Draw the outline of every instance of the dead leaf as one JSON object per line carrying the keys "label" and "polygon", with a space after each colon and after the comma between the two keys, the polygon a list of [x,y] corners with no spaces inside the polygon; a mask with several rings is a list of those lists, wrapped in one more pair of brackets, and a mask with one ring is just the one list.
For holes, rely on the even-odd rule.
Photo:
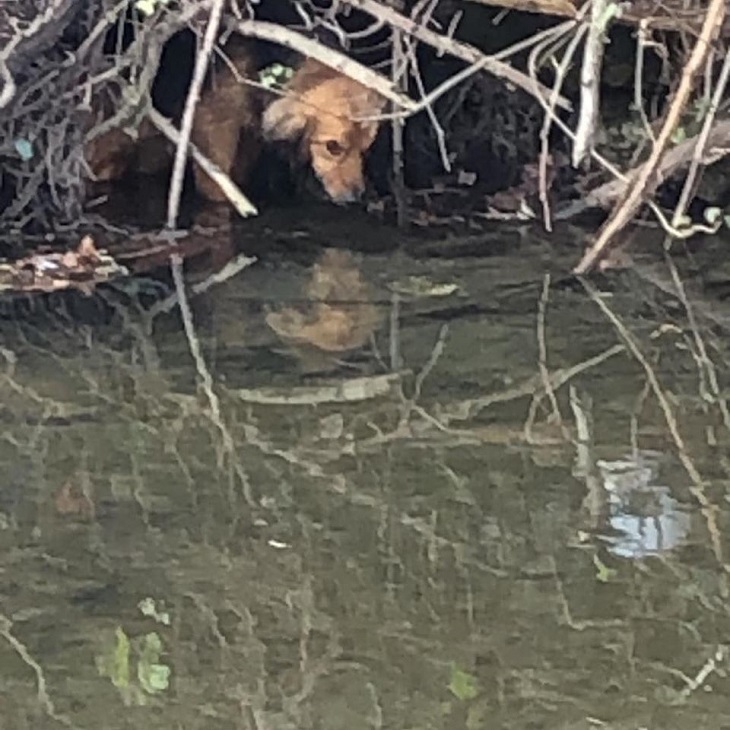
{"label": "dead leaf", "polygon": [[95,512],[95,508],[92,501],[82,490],[75,486],[70,479],[61,486],[54,496],[54,503],[57,513],[61,515],[78,517],[84,519],[93,519]]}

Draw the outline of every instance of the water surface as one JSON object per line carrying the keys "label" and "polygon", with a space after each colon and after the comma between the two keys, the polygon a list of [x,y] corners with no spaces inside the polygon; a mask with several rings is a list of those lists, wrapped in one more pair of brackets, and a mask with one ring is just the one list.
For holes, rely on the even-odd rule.
{"label": "water surface", "polygon": [[[238,244],[259,261],[190,300],[195,336],[213,384],[204,388],[178,308],[159,305],[173,292],[169,278],[149,276],[105,287],[91,298],[68,293],[3,304],[0,467],[0,728],[366,729],[447,729],[730,728],[726,667],[728,422],[722,399],[728,361],[722,303],[713,291],[692,291],[695,330],[671,288],[666,265],[593,279],[594,293],[564,276],[581,251],[581,233],[562,230],[549,239],[532,228],[404,238],[378,223],[339,219],[260,222],[238,235]],[[319,286],[343,295],[326,309],[311,309]],[[326,249],[357,248],[333,269],[327,269]],[[190,271],[191,287],[211,273]],[[341,350],[317,347],[338,340]]]}

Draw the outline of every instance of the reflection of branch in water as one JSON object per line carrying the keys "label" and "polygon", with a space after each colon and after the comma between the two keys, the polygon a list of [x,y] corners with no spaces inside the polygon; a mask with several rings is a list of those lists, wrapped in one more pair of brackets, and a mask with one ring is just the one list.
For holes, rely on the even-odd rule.
{"label": "reflection of branch in water", "polygon": [[[323,483],[330,490],[341,496],[345,496],[351,505],[371,508],[381,513],[385,510],[392,512],[394,507],[384,498],[364,492],[352,486],[344,474],[324,470],[321,464],[304,454],[302,449],[292,449],[280,448],[267,440],[256,426],[249,423],[242,425],[245,431],[247,444],[254,446],[263,454],[279,457],[287,463],[299,467],[309,476]],[[489,564],[476,554],[473,543],[439,535],[430,519],[398,511],[393,515],[398,523],[422,536],[429,544],[436,548],[447,548],[462,556],[465,564],[473,565],[488,574],[504,577],[506,572]],[[355,454],[358,450],[354,443],[329,454],[318,453],[317,457],[328,456],[331,462],[346,454]]]}
{"label": "reflection of branch in water", "polygon": [[636,399],[631,413],[630,422],[630,439],[632,454],[638,454],[639,450],[639,420],[644,404],[647,400],[652,387],[647,379]]}
{"label": "reflection of branch in water", "polygon": [[548,422],[558,425],[563,432],[564,437],[568,437],[567,430],[564,425],[555,393],[550,381],[549,371],[547,365],[546,322],[547,305],[549,297],[550,275],[546,274],[544,278],[543,287],[538,306],[537,328],[538,354],[538,367],[543,386],[544,392],[535,394],[531,402],[524,428],[525,439],[527,443],[533,443],[532,429],[537,415],[537,410],[545,396],[549,398],[552,408],[552,413],[548,418]]}
{"label": "reflection of branch in water", "polygon": [[694,309],[691,305],[675,264],[669,253],[665,253],[665,260],[669,268],[678,296],[685,309],[697,352],[693,354],[698,366],[700,382],[700,400],[703,405],[707,404],[708,400],[716,402],[720,410],[726,429],[730,430],[730,415],[726,399],[722,396],[720,387],[717,378],[716,368],[709,356],[695,316]]}
{"label": "reflection of branch in water", "polygon": [[[433,369],[443,353],[448,332],[448,324],[444,324],[441,328],[436,342],[427,361],[421,370],[417,375],[415,380],[413,394],[410,398],[405,400],[398,425],[396,431],[406,429],[412,412],[417,409],[422,413],[425,412],[418,404],[424,382]],[[431,417],[434,421],[438,422],[438,419]]]}
{"label": "reflection of branch in water", "polygon": [[596,468],[596,457],[594,451],[593,422],[590,397],[585,393],[579,393],[573,384],[569,385],[570,405],[574,415],[576,435],[575,441],[576,449],[576,460],[573,475],[584,480],[586,485],[586,494],[582,506],[590,518],[590,526],[594,529],[598,526],[603,506],[605,502],[602,486]]}
{"label": "reflection of branch in water", "polygon": [[225,452],[229,457],[234,470],[242,486],[244,494],[249,505],[255,504],[248,477],[238,456],[232,436],[223,419],[220,408],[220,401],[214,387],[212,375],[205,362],[192,318],[192,313],[185,294],[181,265],[175,261],[172,266],[173,277],[175,281],[183,323],[191,354],[195,363],[197,373],[202,383],[202,387],[210,406],[209,415],[219,432],[222,439],[222,445]]}
{"label": "reflection of branch in water", "polygon": [[[342,453],[350,453],[380,448],[384,444],[400,440],[409,440],[415,446],[423,446],[435,431],[454,437],[456,445],[490,442],[501,443],[519,441],[524,435],[502,429],[455,427],[454,422],[471,420],[486,408],[540,393],[544,394],[544,385],[540,375],[536,374],[519,385],[502,391],[440,407],[433,413],[429,413],[419,405],[406,403],[412,413],[420,415],[422,420],[415,423],[411,420],[401,421],[393,431],[386,433],[379,432],[371,438],[350,442]],[[554,389],[561,387],[577,375],[624,351],[624,345],[615,345],[596,356],[576,365],[553,372],[549,377],[550,386]]]}
{"label": "reflection of branch in water", "polygon": [[[485,409],[494,405],[511,401],[538,393],[544,393],[545,384],[540,373],[527,379],[520,384],[507,389],[475,398],[462,401],[440,409],[439,418],[447,425],[454,421],[464,421],[472,419]],[[622,345],[614,345],[606,350],[582,362],[569,367],[555,370],[549,376],[548,382],[551,388],[558,389],[579,374],[596,366],[616,355],[624,352],[626,348]]]}
{"label": "reflection of branch in water", "polygon": [[674,442],[680,460],[692,482],[689,489],[700,505],[707,524],[707,528],[712,540],[715,556],[720,564],[724,564],[721,536],[717,522],[717,507],[711,503],[704,489],[704,481],[689,454],[668,398],[660,384],[655,371],[641,350],[634,337],[614,312],[610,309],[591,282],[581,277],[581,282],[589,296],[598,306],[613,325],[628,349],[643,368],[656,398],[663,413],[670,433]]}
{"label": "reflection of branch in water", "polygon": [[30,653],[26,645],[13,635],[11,630],[12,624],[11,620],[4,615],[0,614],[0,635],[4,638],[21,658],[26,665],[32,669],[36,676],[37,696],[39,703],[48,716],[67,727],[71,727],[72,723],[64,716],[58,714],[48,693],[46,678],[43,669]]}
{"label": "reflection of branch in water", "polygon": [[[235,276],[249,266],[256,263],[257,259],[241,254],[229,262],[221,269],[213,273],[204,280],[191,286],[191,290],[193,297],[204,293],[215,285],[222,283]],[[178,296],[176,291],[164,299],[154,304],[148,311],[148,315],[149,319],[153,319],[160,314],[165,313],[173,309],[178,303]],[[192,298],[188,296],[188,301]]]}
{"label": "reflection of branch in water", "polygon": [[400,332],[399,328],[400,306],[400,295],[395,291],[392,295],[390,315],[389,321],[390,327],[389,347],[390,365],[392,371],[396,372],[402,368],[402,361],[400,349]]}
{"label": "reflection of branch in water", "polygon": [[394,394],[394,388],[400,384],[404,373],[387,373],[389,374],[343,380],[333,385],[276,389],[272,387],[251,389],[242,388],[228,391],[230,395],[244,402],[271,405],[316,405],[360,402]]}
{"label": "reflection of branch in water", "polygon": [[708,677],[713,673],[718,672],[720,668],[718,665],[725,663],[727,656],[727,648],[722,645],[718,645],[712,655],[707,660],[703,666],[697,673],[694,678],[688,677],[684,674],[682,675],[687,684],[680,694],[678,700],[683,700],[704,685]]}

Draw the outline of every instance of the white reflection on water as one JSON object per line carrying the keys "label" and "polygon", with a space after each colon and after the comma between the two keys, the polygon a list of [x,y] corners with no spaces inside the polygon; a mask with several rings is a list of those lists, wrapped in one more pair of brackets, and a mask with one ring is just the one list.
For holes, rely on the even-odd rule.
{"label": "white reflection on water", "polygon": [[640,558],[668,551],[678,546],[688,534],[690,525],[690,516],[671,494],[669,487],[657,484],[660,454],[648,451],[640,451],[621,460],[601,460],[597,462],[609,503],[609,525],[617,533],[605,538],[612,553],[620,557]]}

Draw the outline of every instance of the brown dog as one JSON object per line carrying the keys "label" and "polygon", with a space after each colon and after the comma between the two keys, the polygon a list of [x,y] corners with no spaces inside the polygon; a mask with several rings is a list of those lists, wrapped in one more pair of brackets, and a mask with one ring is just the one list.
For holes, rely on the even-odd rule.
{"label": "brown dog", "polygon": [[[306,59],[295,71],[282,96],[271,103],[261,115],[261,95],[248,81],[257,80],[257,72],[249,44],[242,39],[234,38],[225,47],[226,62],[211,75],[210,85],[203,94],[196,110],[192,133],[192,142],[243,189],[259,154],[263,140],[300,141],[301,158],[311,165],[329,197],[338,204],[358,199],[364,190],[363,160],[378,131],[378,122],[374,119],[384,108],[383,98],[356,81],[314,60]],[[119,130],[113,130],[92,141],[87,149],[87,160],[96,179],[109,180],[121,177],[132,165],[151,173],[158,157],[151,149],[150,140],[157,137],[144,122],[136,142]],[[226,198],[214,181],[194,164],[195,187],[202,196],[214,202],[225,202]],[[139,144],[147,145],[146,154],[136,151]]]}

